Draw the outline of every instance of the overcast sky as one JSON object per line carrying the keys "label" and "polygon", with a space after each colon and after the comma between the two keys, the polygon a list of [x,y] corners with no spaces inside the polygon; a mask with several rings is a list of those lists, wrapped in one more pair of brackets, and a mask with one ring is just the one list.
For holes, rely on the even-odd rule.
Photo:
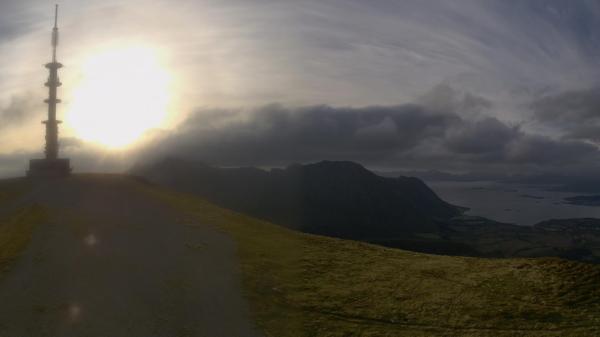
{"label": "overcast sky", "polygon": [[[221,165],[277,165],[326,159],[357,161],[376,169],[403,170],[432,170],[519,173],[559,172],[590,173],[600,169],[600,2],[593,0],[372,0],[176,0],[162,1],[66,0],[61,2],[61,61],[67,66],[60,75],[65,84],[60,93],[67,98],[61,109],[69,109],[68,93],[73,89],[85,56],[105,46],[141,43],[154,46],[165,55],[165,63],[176,82],[171,123],[148,133],[146,143],[128,151],[110,151],[77,139],[66,130],[63,134],[64,153],[72,158],[77,171],[119,171],[127,168],[133,161],[167,155],[189,157]],[[0,11],[0,176],[13,176],[24,172],[29,157],[40,156],[43,147],[44,83],[47,73],[40,65],[48,61],[53,2],[36,0],[1,0]]]}

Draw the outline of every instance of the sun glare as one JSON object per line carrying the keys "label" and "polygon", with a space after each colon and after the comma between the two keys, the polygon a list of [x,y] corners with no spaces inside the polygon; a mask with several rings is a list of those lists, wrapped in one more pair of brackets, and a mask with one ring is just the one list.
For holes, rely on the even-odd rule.
{"label": "sun glare", "polygon": [[66,116],[66,124],[73,129],[77,137],[112,148],[122,148],[135,142],[148,130],[159,126],[166,120],[170,97],[169,89],[171,78],[167,70],[162,66],[157,52],[151,48],[143,47],[127,47],[98,53],[90,57],[83,63],[81,79],[72,92],[71,101]]}

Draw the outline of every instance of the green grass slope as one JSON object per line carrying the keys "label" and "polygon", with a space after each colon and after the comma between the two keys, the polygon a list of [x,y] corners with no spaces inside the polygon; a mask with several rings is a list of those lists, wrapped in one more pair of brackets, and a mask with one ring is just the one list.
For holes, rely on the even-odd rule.
{"label": "green grass slope", "polygon": [[361,243],[304,234],[217,207],[201,199],[146,185],[145,190],[165,200],[186,213],[190,224],[196,220],[209,221],[234,237],[237,242],[246,291],[257,321],[267,336],[280,337],[324,336],[600,336],[600,266],[553,259],[515,259],[499,260],[428,255],[392,249]]}
{"label": "green grass slope", "polygon": [[[20,255],[27,246],[33,234],[35,227],[44,221],[46,217],[46,212],[44,208],[38,205],[30,205],[13,209],[8,213],[0,213],[0,276],[8,270],[12,264]],[[8,180],[0,181],[0,209],[28,191],[31,186],[30,183],[22,179],[12,179]]]}
{"label": "green grass slope", "polygon": [[8,179],[4,180],[0,180],[0,207],[6,204],[22,195],[31,188],[31,182],[25,179]]}
{"label": "green grass slope", "polygon": [[[304,234],[218,207],[201,199],[145,184],[132,185],[181,210],[181,220],[190,225],[210,222],[236,239],[245,289],[256,321],[268,337],[343,336],[600,336],[600,266],[553,259],[514,259],[498,260],[427,255],[355,242]],[[14,210],[8,215],[0,216],[0,270],[5,269],[16,259],[27,245],[36,226],[43,223],[48,211],[36,205]],[[6,196],[0,207],[28,189],[25,181],[14,184],[10,193],[4,182],[0,182],[0,189]]]}
{"label": "green grass slope", "polygon": [[46,215],[45,210],[39,206],[33,206],[18,209],[12,216],[0,217],[0,276],[7,271],[12,264],[20,255],[27,246],[31,238],[35,228],[38,224],[42,223]]}

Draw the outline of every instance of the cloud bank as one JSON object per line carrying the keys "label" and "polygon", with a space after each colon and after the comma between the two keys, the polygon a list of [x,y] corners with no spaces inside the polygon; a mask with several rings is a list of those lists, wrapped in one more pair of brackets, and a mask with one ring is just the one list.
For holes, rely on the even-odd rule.
{"label": "cloud bank", "polygon": [[[493,117],[464,118],[456,110],[442,110],[422,104],[409,104],[394,106],[377,106],[354,108],[323,105],[292,108],[274,104],[250,110],[198,110],[174,132],[156,140],[146,153],[147,158],[173,155],[201,160],[218,165],[240,165],[279,166],[295,161],[340,160],[355,160],[379,169],[404,168],[464,171],[477,170],[520,173],[524,170],[542,171],[548,169],[561,170],[597,165],[600,158],[597,146],[575,139],[557,139],[528,132],[517,125],[507,124]],[[466,94],[459,106],[466,104],[473,97]]]}

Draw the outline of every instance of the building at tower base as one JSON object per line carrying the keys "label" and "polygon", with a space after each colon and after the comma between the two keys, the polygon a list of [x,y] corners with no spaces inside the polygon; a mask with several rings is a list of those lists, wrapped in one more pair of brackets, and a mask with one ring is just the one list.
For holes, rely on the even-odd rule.
{"label": "building at tower base", "polygon": [[42,159],[34,159],[30,160],[29,170],[27,172],[27,177],[42,177],[46,178],[53,177],[65,177],[71,174],[70,160],[65,158],[49,159],[44,158]]}

